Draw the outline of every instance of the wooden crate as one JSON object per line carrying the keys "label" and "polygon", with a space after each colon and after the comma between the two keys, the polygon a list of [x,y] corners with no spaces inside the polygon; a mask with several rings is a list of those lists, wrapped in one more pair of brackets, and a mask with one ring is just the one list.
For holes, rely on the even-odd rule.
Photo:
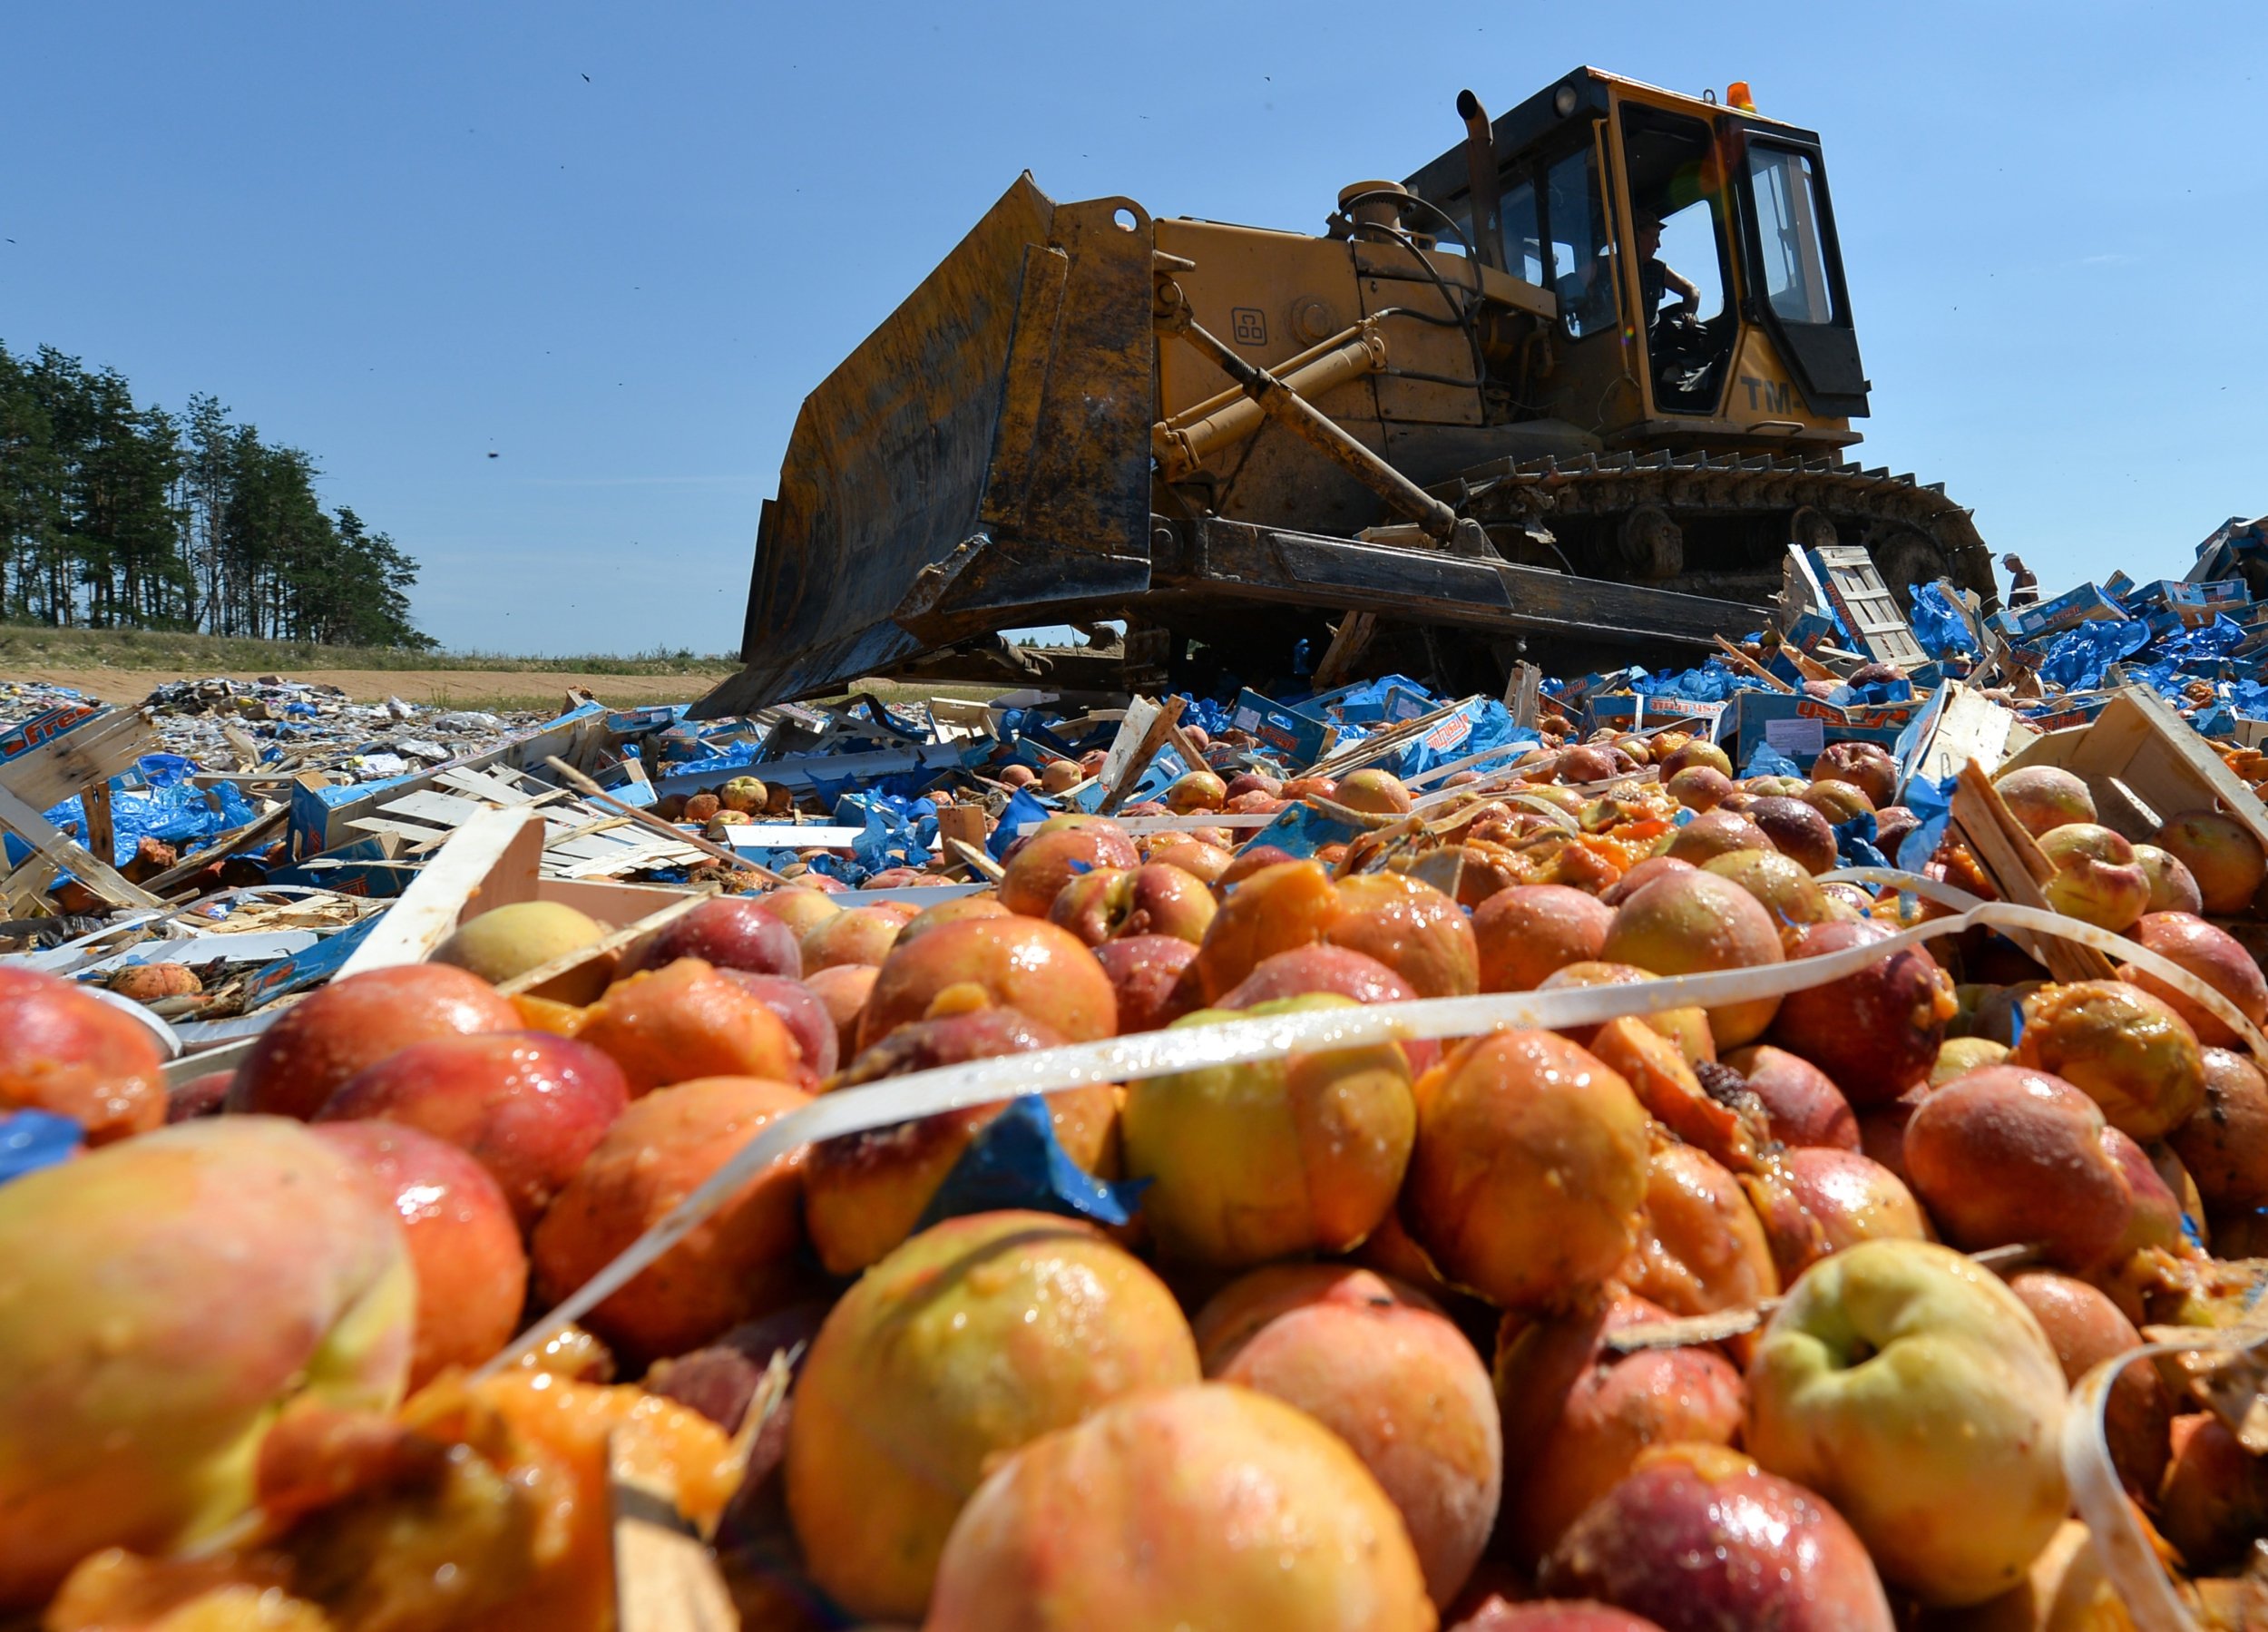
{"label": "wooden crate", "polygon": [[2030,765],[2055,765],[2081,777],[2094,793],[2100,822],[2135,842],[2148,842],[2165,818],[2194,809],[2217,809],[2241,824],[2268,850],[2268,808],[2225,764],[2213,747],[2156,692],[2139,686],[2122,689],[2092,722],[2038,737],[2001,763],[2000,773]]}

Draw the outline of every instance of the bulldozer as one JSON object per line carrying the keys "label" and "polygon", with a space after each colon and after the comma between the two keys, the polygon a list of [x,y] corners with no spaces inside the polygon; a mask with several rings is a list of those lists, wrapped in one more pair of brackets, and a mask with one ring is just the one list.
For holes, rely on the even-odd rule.
{"label": "bulldozer", "polygon": [[[1154,214],[1127,197],[1056,203],[1022,175],[925,280],[806,399],[759,524],[739,672],[696,707],[707,718],[838,689],[856,676],[1072,682],[1207,687],[1226,678],[1393,668],[1461,692],[1500,685],[1513,664],[1685,660],[1765,621],[1794,545],[1862,545],[1892,596],[1942,577],[1997,605],[1991,560],[1968,513],[1934,485],[1850,461],[1869,404],[1818,135],[1757,113],[1744,84],[1695,97],[1581,67],[1493,120],[1470,90],[1456,98],[1464,140],[1401,181],[1361,181],[1341,191],[1322,235]],[[1087,633],[1089,647],[1035,653],[1003,632],[1066,624]]]}

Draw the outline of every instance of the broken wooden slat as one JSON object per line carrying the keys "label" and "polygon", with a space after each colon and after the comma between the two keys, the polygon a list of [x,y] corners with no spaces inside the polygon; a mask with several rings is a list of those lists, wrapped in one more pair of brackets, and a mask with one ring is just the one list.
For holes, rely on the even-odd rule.
{"label": "broken wooden slat", "polygon": [[50,824],[43,814],[5,787],[0,787],[0,826],[15,832],[60,871],[68,873],[98,896],[115,906],[145,910],[163,908],[163,901],[123,878],[112,867]]}
{"label": "broken wooden slat", "polygon": [[657,816],[614,798],[572,766],[554,757],[548,764],[576,791],[678,843],[738,869],[748,871],[771,883],[785,882],[779,875],[706,839],[689,835]]}
{"label": "broken wooden slat", "polygon": [[[2054,870],[2030,834],[2017,822],[1981,767],[1973,760],[1962,771],[1952,800],[1951,819],[2003,901],[2054,912],[2041,887]],[[2071,941],[2007,931],[2059,982],[2111,980],[2116,969],[2104,953]]]}
{"label": "broken wooden slat", "polygon": [[338,971],[338,980],[371,969],[423,962],[455,929],[471,902],[481,896],[481,910],[534,898],[542,845],[542,823],[521,809],[485,809],[455,832]]}
{"label": "broken wooden slat", "polygon": [[164,895],[217,862],[267,841],[284,827],[289,817],[289,806],[280,802],[255,820],[220,836],[211,844],[148,881],[145,886],[152,894]]}
{"label": "broken wooden slat", "polygon": [[1315,692],[1330,691],[1342,685],[1370,645],[1375,634],[1376,614],[1359,611],[1344,611],[1329,644],[1310,679]]}
{"label": "broken wooden slat", "polygon": [[613,930],[594,943],[573,950],[498,984],[498,992],[506,998],[524,993],[542,998],[550,989],[599,958],[611,959],[632,942],[661,927],[717,894],[717,885],[710,884],[683,894],[680,898]]}
{"label": "broken wooden slat", "polygon": [[[1139,696],[1133,702],[1108,755],[1102,777],[1105,792],[1099,808],[1100,815],[1114,815],[1128,800],[1140,778],[1166,742],[1186,704],[1182,698],[1171,698],[1162,707]],[[1146,703],[1149,712],[1140,712]]]}
{"label": "broken wooden slat", "polygon": [[136,710],[111,709],[97,713],[33,748],[0,763],[0,787],[38,810],[48,809],[93,783],[103,783],[132,768],[142,755],[161,750],[162,745],[151,723]]}

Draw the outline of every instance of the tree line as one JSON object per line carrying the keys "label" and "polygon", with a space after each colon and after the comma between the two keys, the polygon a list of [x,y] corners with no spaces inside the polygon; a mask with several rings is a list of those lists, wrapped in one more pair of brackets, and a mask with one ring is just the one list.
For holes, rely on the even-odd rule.
{"label": "tree line", "polygon": [[314,489],[318,469],[306,451],[268,442],[208,395],[191,396],[183,414],[136,403],[125,377],[46,347],[18,357],[0,343],[0,621],[67,627],[164,630],[329,644],[432,648],[409,620],[408,592],[416,581],[417,563],[345,505],[327,512]]}

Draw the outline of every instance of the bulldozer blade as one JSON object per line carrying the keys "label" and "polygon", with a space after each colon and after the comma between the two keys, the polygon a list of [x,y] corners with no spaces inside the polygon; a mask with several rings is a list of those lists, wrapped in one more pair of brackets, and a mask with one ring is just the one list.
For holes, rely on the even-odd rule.
{"label": "bulldozer blade", "polygon": [[1155,418],[1150,220],[1124,198],[1056,205],[1023,175],[925,280],[803,404],[784,462],[778,494],[761,515],[741,655],[745,669],[694,706],[699,718],[738,714],[782,699],[812,694],[957,640],[1028,622],[1057,622],[1086,607],[1105,617],[1149,588],[1150,427]]}

